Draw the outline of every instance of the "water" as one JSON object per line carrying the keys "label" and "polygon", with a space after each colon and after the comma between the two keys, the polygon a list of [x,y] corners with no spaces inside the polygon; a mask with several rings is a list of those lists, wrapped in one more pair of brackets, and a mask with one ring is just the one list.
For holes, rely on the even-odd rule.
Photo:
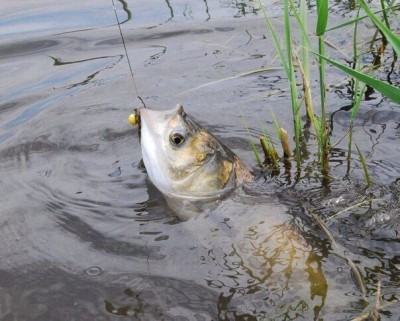
{"label": "water", "polygon": [[[313,160],[313,137],[308,141],[309,155],[297,184],[294,170],[271,177],[258,176],[254,183],[246,185],[220,204],[214,212],[181,223],[168,208],[160,193],[151,185],[140,163],[141,153],[136,130],[128,124],[127,117],[138,104],[111,4],[107,1],[29,2],[16,1],[1,5],[0,78],[0,193],[1,197],[0,236],[0,320],[353,320],[375,306],[379,292],[381,297],[380,320],[399,320],[399,280],[400,276],[398,195],[399,189],[400,150],[398,146],[400,115],[396,105],[373,93],[363,105],[353,138],[366,155],[374,185],[366,190],[356,152],[350,169],[351,179],[346,179],[346,138],[334,148],[332,159],[332,181],[323,181]],[[273,133],[270,108],[285,128],[292,128],[286,82],[264,25],[253,2],[211,1],[191,3],[184,1],[140,1],[126,3],[116,2],[139,94],[150,108],[170,108],[178,103],[234,151],[251,167],[256,168],[241,115],[246,117],[252,136],[259,137],[262,125]],[[348,129],[350,97],[345,75],[329,70],[329,109],[334,121],[333,142],[339,141]],[[331,35],[331,40],[350,50],[351,29]],[[394,84],[399,83],[398,68],[381,73]],[[253,70],[272,66],[270,71],[219,81]],[[270,12],[281,31],[280,6],[273,6]],[[313,215],[329,219],[325,222],[331,234],[327,236]],[[341,57],[336,51],[330,56]]]}

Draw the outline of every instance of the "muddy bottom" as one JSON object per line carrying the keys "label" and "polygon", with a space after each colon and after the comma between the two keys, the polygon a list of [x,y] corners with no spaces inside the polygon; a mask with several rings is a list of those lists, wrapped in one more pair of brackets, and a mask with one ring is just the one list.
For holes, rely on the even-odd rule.
{"label": "muddy bottom", "polygon": [[[145,0],[133,3],[115,2],[134,74],[137,93],[134,88],[111,3],[79,2],[28,4],[15,1],[7,4],[0,20],[1,39],[0,44],[0,196],[0,320],[354,320],[372,313],[379,314],[379,320],[399,320],[400,222],[398,207],[400,158],[399,137],[400,114],[396,105],[372,92],[362,106],[353,139],[364,152],[374,184],[367,189],[356,151],[349,168],[346,161],[347,139],[343,139],[350,122],[348,78],[334,69],[327,70],[330,89],[328,93],[329,113],[333,121],[332,142],[339,142],[332,150],[330,179],[323,178],[316,163],[314,136],[310,135],[304,145],[305,161],[299,175],[295,165],[277,173],[259,174],[242,118],[247,120],[251,136],[256,140],[265,129],[274,134],[271,109],[283,127],[291,131],[292,121],[287,83],[262,18],[253,2],[207,1],[191,4],[184,1],[149,3]],[[236,153],[257,174],[255,181],[242,187],[220,203],[215,210],[184,222],[180,221],[168,207],[162,196],[149,181],[141,163],[141,152],[136,129],[129,125],[126,118],[140,103],[135,94],[140,95],[150,109],[170,109],[178,103]],[[351,52],[352,28],[330,34],[330,41]],[[277,29],[282,31],[281,10],[275,4],[270,11]],[[399,81],[397,65],[388,76],[394,84]],[[331,51],[330,57],[342,59],[341,53]]]}

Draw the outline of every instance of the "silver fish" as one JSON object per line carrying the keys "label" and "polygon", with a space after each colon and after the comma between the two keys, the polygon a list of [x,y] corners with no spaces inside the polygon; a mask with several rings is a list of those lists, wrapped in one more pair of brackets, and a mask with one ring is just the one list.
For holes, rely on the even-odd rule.
{"label": "silver fish", "polygon": [[140,132],[143,161],[150,180],[165,196],[170,206],[179,214],[186,212],[185,216],[191,216],[188,212],[193,212],[193,208],[199,209],[199,201],[214,201],[225,196],[244,182],[252,180],[253,176],[246,168],[240,159],[228,148],[218,141],[216,137],[197,123],[185,113],[181,105],[177,105],[174,110],[158,111],[143,108],[138,111],[140,119]]}

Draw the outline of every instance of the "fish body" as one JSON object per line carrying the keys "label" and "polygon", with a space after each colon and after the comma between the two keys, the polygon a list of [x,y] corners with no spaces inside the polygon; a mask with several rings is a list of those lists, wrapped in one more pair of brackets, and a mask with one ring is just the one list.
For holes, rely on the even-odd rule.
{"label": "fish body", "polygon": [[244,182],[252,180],[252,174],[248,171],[239,158],[213,135],[188,116],[180,104],[175,109],[164,111],[156,111],[145,108],[139,109],[140,119],[140,131],[143,160],[150,180],[164,195],[169,200],[185,200],[186,204],[202,200],[213,200],[223,197],[232,191],[238,186]]}

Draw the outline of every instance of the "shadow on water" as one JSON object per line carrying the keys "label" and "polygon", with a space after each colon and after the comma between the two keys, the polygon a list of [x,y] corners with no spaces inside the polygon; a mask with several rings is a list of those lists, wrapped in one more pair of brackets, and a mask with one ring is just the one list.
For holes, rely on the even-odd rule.
{"label": "shadow on water", "polygon": [[23,55],[39,53],[47,50],[52,47],[55,47],[61,44],[58,40],[38,40],[28,41],[24,40],[26,41],[2,45],[0,45],[0,50],[2,54],[0,58],[4,59],[12,57],[15,57],[19,55]]}

